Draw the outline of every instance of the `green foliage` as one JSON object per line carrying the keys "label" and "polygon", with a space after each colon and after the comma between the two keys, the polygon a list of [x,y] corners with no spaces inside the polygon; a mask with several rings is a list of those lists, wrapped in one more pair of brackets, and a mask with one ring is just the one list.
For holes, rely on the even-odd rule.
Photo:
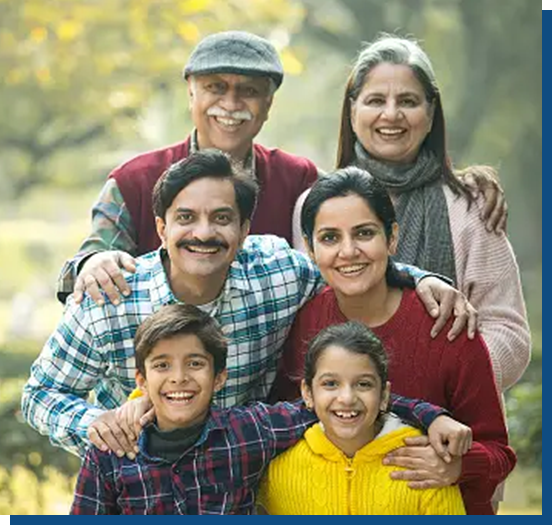
{"label": "green foliage", "polygon": [[518,460],[521,465],[532,467],[542,472],[542,355],[538,352],[534,352],[533,358],[521,382],[514,386],[507,394],[507,409],[510,441],[518,456]]}
{"label": "green foliage", "polygon": [[205,34],[230,27],[253,28],[261,34],[279,30],[283,33],[301,21],[302,10],[287,0],[228,0],[224,2],[209,0],[97,0],[91,1],[53,0],[46,3],[40,0],[0,0],[0,74],[3,80],[0,86],[0,112],[3,116],[0,137],[3,171],[7,176],[2,187],[4,195],[20,196],[35,184],[47,181],[82,183],[82,175],[95,166],[88,160],[86,170],[77,163],[74,169],[56,170],[55,157],[68,150],[87,152],[85,147],[101,139],[116,144],[133,132],[134,121],[157,90],[168,90],[179,84],[180,72],[192,47]]}

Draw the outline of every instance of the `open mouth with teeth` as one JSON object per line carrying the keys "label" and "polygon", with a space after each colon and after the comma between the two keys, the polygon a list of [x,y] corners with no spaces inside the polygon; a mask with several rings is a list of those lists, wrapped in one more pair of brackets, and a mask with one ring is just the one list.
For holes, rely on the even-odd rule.
{"label": "open mouth with teeth", "polygon": [[334,411],[333,410],[332,415],[341,421],[346,422],[354,422],[358,420],[362,412],[358,411],[349,411],[341,410],[339,411]]}
{"label": "open mouth with teeth", "polygon": [[354,264],[340,267],[336,268],[337,272],[344,276],[356,276],[368,267],[368,263],[360,263],[358,264]]}
{"label": "open mouth with teeth", "polygon": [[188,245],[183,247],[188,251],[195,254],[204,255],[212,255],[217,253],[221,250],[221,246],[198,246]]}
{"label": "open mouth with teeth", "polygon": [[380,128],[376,129],[376,131],[380,137],[381,137],[385,140],[396,140],[401,138],[405,133],[406,135],[407,130],[403,128]]}
{"label": "open mouth with teeth", "polygon": [[196,393],[187,391],[177,391],[173,392],[167,392],[161,395],[168,401],[173,404],[183,405],[191,403],[195,397]]}
{"label": "open mouth with teeth", "polygon": [[213,118],[219,126],[227,130],[234,130],[243,124],[247,120],[241,119],[237,119],[230,117],[213,116]]}

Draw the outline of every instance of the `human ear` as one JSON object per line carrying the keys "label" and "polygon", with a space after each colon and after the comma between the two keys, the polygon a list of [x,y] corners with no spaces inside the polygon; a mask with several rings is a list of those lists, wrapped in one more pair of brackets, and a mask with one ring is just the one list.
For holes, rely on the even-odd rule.
{"label": "human ear", "polygon": [[135,373],[135,378],[137,386],[140,390],[145,391],[147,387],[147,381],[145,375],[143,374],[138,370],[136,370]]}
{"label": "human ear", "polygon": [[156,224],[156,229],[157,233],[161,240],[161,244],[162,248],[166,249],[166,225],[165,221],[161,218],[156,216],[155,220]]}
{"label": "human ear", "polygon": [[388,405],[390,400],[391,386],[391,382],[387,381],[384,388],[382,392],[382,396],[380,404],[380,411],[386,412],[388,408]]}
{"label": "human ear", "polygon": [[214,392],[219,392],[224,386],[226,382],[228,375],[227,369],[226,368],[220,372],[215,376],[214,387]]}
{"label": "human ear", "polygon": [[307,409],[312,410],[314,409],[314,402],[311,389],[309,388],[304,379],[301,382],[301,394],[304,402],[307,408]]}
{"label": "human ear", "polygon": [[389,247],[388,250],[390,255],[395,255],[397,250],[399,235],[399,226],[397,222],[394,222],[392,226],[392,230],[388,243]]}

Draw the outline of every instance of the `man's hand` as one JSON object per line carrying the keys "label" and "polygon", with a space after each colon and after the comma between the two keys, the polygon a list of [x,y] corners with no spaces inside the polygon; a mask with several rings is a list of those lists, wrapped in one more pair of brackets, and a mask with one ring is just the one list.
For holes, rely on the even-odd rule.
{"label": "man's hand", "polygon": [[101,288],[113,304],[117,305],[120,301],[120,292],[127,297],[130,293],[130,289],[121,271],[122,268],[130,272],[134,273],[136,269],[135,260],[132,256],[125,252],[121,251],[107,251],[97,253],[89,257],[83,265],[78,275],[75,285],[73,295],[76,303],[80,303],[86,290],[99,307],[105,303],[100,290]]}
{"label": "man's hand", "polygon": [[420,280],[416,288],[417,293],[430,315],[437,319],[431,331],[431,337],[433,338],[437,336],[453,313],[455,318],[451,328],[447,335],[448,340],[451,341],[457,337],[467,325],[467,334],[469,339],[474,339],[477,326],[477,310],[472,306],[464,295],[459,291],[438,278],[433,276],[428,276]]}
{"label": "man's hand", "polygon": [[423,489],[443,487],[451,485],[460,478],[462,467],[462,456],[455,456],[447,463],[431,446],[427,436],[420,436],[405,439],[406,446],[394,450],[385,456],[383,464],[402,467],[407,470],[399,470],[391,472],[390,477],[395,480],[405,480],[409,482],[408,486],[413,489]]}
{"label": "man's hand", "polygon": [[144,426],[148,423],[153,421],[155,414],[152,404],[146,392],[142,396],[125,402],[122,406],[117,409],[117,416],[120,426],[124,429],[127,434],[132,433],[138,436]]}
{"label": "man's hand", "polygon": [[455,173],[462,183],[476,199],[480,193],[484,196],[485,203],[481,213],[481,220],[486,221],[486,227],[488,231],[494,231],[498,234],[505,233],[508,210],[507,201],[506,203],[504,192],[498,181],[498,174],[492,167],[487,166],[475,165]]}
{"label": "man's hand", "polygon": [[451,461],[451,456],[461,456],[467,453],[470,449],[472,445],[472,433],[471,428],[461,423],[446,415],[439,415],[431,424],[428,429],[428,434],[427,438],[438,455],[446,462]]}
{"label": "man's hand", "polygon": [[133,430],[121,425],[117,415],[117,409],[107,411],[93,421],[89,426],[87,432],[90,442],[104,452],[109,450],[115,453],[118,457],[122,457],[126,454],[130,459],[134,459],[135,455],[138,451],[137,442],[137,435]]}

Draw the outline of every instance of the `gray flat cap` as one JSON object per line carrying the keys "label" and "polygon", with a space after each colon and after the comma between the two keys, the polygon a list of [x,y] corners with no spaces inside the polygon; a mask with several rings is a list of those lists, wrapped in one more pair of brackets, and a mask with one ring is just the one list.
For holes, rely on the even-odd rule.
{"label": "gray flat cap", "polygon": [[216,33],[205,38],[194,49],[182,74],[186,80],[191,75],[196,75],[216,73],[227,73],[251,76],[269,76],[274,80],[276,87],[280,86],[283,80],[283,68],[278,53],[272,44],[267,40],[251,33],[240,31],[229,31]]}

